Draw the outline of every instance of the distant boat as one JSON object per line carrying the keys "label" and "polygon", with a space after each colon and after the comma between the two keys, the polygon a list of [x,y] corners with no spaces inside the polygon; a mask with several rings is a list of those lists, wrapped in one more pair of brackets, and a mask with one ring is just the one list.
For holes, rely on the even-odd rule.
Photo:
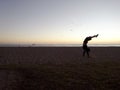
{"label": "distant boat", "polygon": [[32,44],[32,46],[35,46],[37,44]]}

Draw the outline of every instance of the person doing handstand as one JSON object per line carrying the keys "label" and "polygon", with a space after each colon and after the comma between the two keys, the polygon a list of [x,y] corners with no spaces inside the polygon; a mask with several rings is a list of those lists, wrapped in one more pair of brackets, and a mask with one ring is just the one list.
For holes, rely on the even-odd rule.
{"label": "person doing handstand", "polygon": [[88,57],[89,57],[90,47],[89,49],[87,45],[88,41],[92,40],[92,38],[97,37],[98,37],[98,33],[97,35],[86,37],[84,41],[83,42],[83,56],[85,56],[86,52]]}

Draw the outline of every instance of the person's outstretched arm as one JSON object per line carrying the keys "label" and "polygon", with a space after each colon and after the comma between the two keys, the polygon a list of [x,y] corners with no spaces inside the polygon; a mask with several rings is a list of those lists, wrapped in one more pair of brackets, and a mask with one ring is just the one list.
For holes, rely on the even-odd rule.
{"label": "person's outstretched arm", "polygon": [[98,37],[99,34],[96,35],[92,36],[91,37],[91,38]]}

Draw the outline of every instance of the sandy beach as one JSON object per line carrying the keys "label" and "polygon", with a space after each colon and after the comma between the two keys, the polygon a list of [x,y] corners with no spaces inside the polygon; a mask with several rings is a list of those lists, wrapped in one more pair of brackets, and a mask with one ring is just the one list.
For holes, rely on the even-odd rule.
{"label": "sandy beach", "polygon": [[0,90],[52,90],[102,90],[119,90],[120,88],[120,47],[91,47],[91,51],[90,54],[91,58],[83,57],[82,55],[82,51],[83,51],[81,47],[1,47],[0,50]]}

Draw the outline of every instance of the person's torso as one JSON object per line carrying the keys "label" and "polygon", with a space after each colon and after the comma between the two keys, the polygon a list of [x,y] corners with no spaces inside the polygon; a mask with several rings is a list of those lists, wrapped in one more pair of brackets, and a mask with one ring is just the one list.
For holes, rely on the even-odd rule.
{"label": "person's torso", "polygon": [[87,45],[88,41],[91,40],[91,37],[88,37],[84,40],[83,45]]}

